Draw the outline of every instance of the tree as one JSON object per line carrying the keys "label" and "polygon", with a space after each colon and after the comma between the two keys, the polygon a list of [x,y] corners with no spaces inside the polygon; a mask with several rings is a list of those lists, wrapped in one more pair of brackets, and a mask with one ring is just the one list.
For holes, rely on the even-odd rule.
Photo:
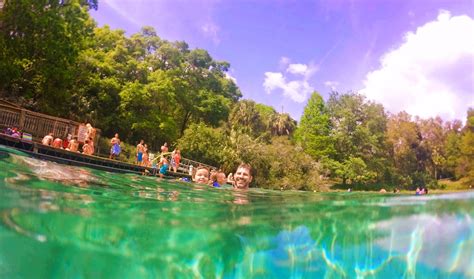
{"label": "tree", "polygon": [[221,166],[225,165],[226,161],[230,156],[227,151],[227,147],[229,144],[225,135],[221,129],[209,127],[202,123],[198,124],[191,124],[185,131],[183,136],[178,140],[177,144],[181,150],[182,154],[188,158],[201,162],[215,166]]}
{"label": "tree", "polygon": [[255,138],[263,134],[267,130],[268,124],[264,122],[257,106],[255,102],[251,100],[242,100],[235,104],[229,116],[228,124],[230,129],[239,133],[247,134],[254,138]]}
{"label": "tree", "polygon": [[391,156],[394,166],[395,182],[404,186],[411,186],[413,179],[410,175],[420,170],[417,158],[417,150],[420,144],[420,139],[418,127],[415,122],[411,121],[411,116],[405,112],[401,112],[390,116],[387,125],[387,140],[389,147],[389,153]]}
{"label": "tree", "polygon": [[313,92],[304,110],[304,112],[299,125],[294,136],[296,141],[302,146],[306,153],[312,156],[314,159],[319,160],[324,157],[333,158],[335,155],[335,150],[333,137],[331,135],[332,126],[329,114],[323,99],[319,93]]}
{"label": "tree", "polygon": [[462,135],[460,141],[460,152],[461,156],[459,157],[457,166],[456,170],[459,177],[466,177],[466,184],[470,186],[474,185],[474,109],[469,107],[468,114],[466,124],[462,131]]}
{"label": "tree", "polygon": [[272,135],[278,136],[282,136],[284,135],[288,136],[292,134],[295,130],[297,125],[295,120],[291,118],[291,116],[287,113],[277,113],[275,119],[271,125],[271,129]]}
{"label": "tree", "polygon": [[[332,127],[331,134],[335,149],[334,160],[340,163],[339,166],[352,166],[354,162],[358,162],[360,158],[367,167],[367,171],[378,175],[373,181],[384,181],[389,179],[389,168],[385,134],[387,125],[387,118],[385,114],[383,106],[366,100],[364,96],[356,93],[340,94],[336,92],[332,92],[327,104],[328,113],[330,117]],[[344,173],[336,170],[335,173],[340,174]],[[338,166],[338,164],[332,164],[331,165]]]}
{"label": "tree", "polygon": [[418,120],[418,125],[420,130],[421,140],[420,145],[428,151],[429,157],[426,163],[428,170],[432,175],[435,180],[438,179],[438,175],[439,171],[446,162],[446,158],[444,145],[446,141],[446,132],[443,128],[443,122],[441,118],[437,117],[424,120]]}
{"label": "tree", "polygon": [[69,107],[63,105],[70,102],[70,89],[75,77],[75,63],[81,51],[86,48],[92,36],[94,24],[87,11],[90,3],[94,8],[96,1],[86,1],[72,0],[64,2],[44,0],[40,1],[30,0],[19,0],[15,1],[6,1],[4,6],[0,13],[0,44],[2,48],[0,59],[0,65],[5,66],[0,68],[0,93],[2,97],[10,98],[25,106],[51,114],[62,116],[68,112]]}

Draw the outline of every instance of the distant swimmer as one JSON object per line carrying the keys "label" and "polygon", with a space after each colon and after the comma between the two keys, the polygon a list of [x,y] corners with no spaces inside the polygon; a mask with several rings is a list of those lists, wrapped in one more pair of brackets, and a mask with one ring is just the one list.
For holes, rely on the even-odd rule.
{"label": "distant swimmer", "polygon": [[236,189],[248,189],[251,182],[253,178],[252,175],[252,169],[250,165],[248,164],[243,163],[238,166],[238,167],[234,174],[234,178],[233,187]]}

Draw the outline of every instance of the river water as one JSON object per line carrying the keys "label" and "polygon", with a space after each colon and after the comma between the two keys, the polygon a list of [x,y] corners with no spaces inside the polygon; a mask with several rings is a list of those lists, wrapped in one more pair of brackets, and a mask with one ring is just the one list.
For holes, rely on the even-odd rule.
{"label": "river water", "polygon": [[332,193],[284,192],[252,189],[247,192],[241,192],[135,175],[117,174],[83,168],[72,167],[34,159],[0,145],[0,278],[474,278],[474,192],[421,196],[367,193]]}

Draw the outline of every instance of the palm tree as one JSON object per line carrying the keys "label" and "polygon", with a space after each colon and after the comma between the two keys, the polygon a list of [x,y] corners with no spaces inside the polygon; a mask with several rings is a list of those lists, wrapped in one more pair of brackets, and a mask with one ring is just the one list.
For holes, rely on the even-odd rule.
{"label": "palm tree", "polygon": [[296,121],[293,119],[291,117],[288,113],[283,113],[279,114],[275,114],[274,120],[271,124],[271,130],[273,135],[277,135],[279,136],[292,134],[295,131],[296,127]]}

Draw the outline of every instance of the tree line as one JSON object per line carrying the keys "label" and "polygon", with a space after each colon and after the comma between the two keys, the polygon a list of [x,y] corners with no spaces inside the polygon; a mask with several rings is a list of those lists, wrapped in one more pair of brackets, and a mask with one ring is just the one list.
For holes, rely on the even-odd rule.
{"label": "tree line", "polygon": [[111,137],[117,131],[124,141],[133,144],[143,139],[156,148],[164,142],[176,143],[183,151],[183,156],[231,171],[241,161],[249,162],[255,169],[255,186],[278,189],[324,190],[336,183],[338,187],[384,185],[408,189],[421,185],[437,186],[437,178],[462,179],[467,186],[474,182],[473,155],[474,111],[470,108],[465,125],[461,121],[443,122],[440,118],[424,119],[415,118],[403,112],[395,115],[388,114],[382,105],[371,102],[356,92],[339,93],[333,91],[326,102],[317,91],[310,97],[299,124],[286,113],[278,113],[271,107],[243,99],[239,87],[227,75],[230,65],[227,61],[217,61],[204,49],[190,49],[185,41],[171,42],[159,37],[153,27],[143,27],[141,31],[128,37],[123,30],[112,30],[108,26],[98,27],[89,14],[89,10],[98,8],[97,0],[9,0],[0,10],[0,96],[14,101],[30,109],[57,116],[90,123],[102,130],[102,135]]}

